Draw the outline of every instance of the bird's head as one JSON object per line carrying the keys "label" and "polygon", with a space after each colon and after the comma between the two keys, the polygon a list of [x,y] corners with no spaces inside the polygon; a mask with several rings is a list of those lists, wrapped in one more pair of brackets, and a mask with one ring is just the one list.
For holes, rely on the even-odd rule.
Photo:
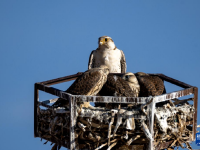
{"label": "bird's head", "polygon": [[138,84],[138,81],[135,75],[131,72],[129,72],[125,73],[122,77],[125,81],[130,82],[128,83]]}
{"label": "bird's head", "polygon": [[127,81],[128,84],[134,93],[136,98],[137,97],[139,96],[140,86],[136,77],[133,73],[129,72],[125,73],[122,77],[125,81]]}
{"label": "bird's head", "polygon": [[104,48],[112,49],[116,49],[116,47],[114,43],[114,42],[111,37],[105,36],[101,36],[103,37],[99,37],[98,43],[99,47],[97,48],[102,49],[106,49]]}

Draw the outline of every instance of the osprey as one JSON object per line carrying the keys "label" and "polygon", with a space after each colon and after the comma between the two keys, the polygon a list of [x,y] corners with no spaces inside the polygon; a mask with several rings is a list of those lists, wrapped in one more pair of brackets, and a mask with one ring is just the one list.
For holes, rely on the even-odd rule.
{"label": "osprey", "polygon": [[[136,77],[133,73],[129,72],[121,76],[110,74],[108,75],[107,80],[107,81],[99,92],[98,95],[103,96],[113,96],[130,97],[138,97],[140,89],[140,87]],[[106,104],[106,108],[111,108],[111,109],[118,106],[118,103],[117,105],[113,103],[105,103]],[[99,103],[95,103],[95,106],[105,106],[104,103]],[[125,106],[127,105],[123,105],[121,106]]]}
{"label": "osprey", "polygon": [[126,71],[126,63],[125,56],[122,50],[119,50],[115,45],[111,37],[105,36],[101,36],[98,41],[98,45],[99,45],[97,49],[92,51],[89,58],[88,69],[89,69],[101,66],[101,65],[105,65],[108,66],[110,73],[125,73]]}
{"label": "osprey", "polygon": [[[101,89],[107,80],[107,75],[109,74],[109,70],[107,66],[101,66],[98,68],[94,68],[90,69],[83,73],[83,75],[77,78],[75,81],[65,92],[69,93],[73,95],[82,95],[93,96],[97,94]],[[58,107],[67,107],[69,106],[68,101],[60,98],[58,98],[58,99],[53,105],[53,106]],[[83,102],[85,103],[80,106],[83,107],[87,107],[94,108],[88,103],[90,102]]]}
{"label": "osprey", "polygon": [[164,84],[162,79],[161,79],[157,76],[152,76],[148,74],[142,72],[138,72],[135,74],[137,78],[140,85],[140,92],[139,97],[144,97],[153,96],[162,95],[160,94],[166,93]]}

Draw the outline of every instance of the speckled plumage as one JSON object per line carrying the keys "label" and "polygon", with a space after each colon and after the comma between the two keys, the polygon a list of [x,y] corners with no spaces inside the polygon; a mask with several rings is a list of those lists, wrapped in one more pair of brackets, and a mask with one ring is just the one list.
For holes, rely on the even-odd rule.
{"label": "speckled plumage", "polygon": [[136,76],[140,85],[140,92],[139,97],[143,97],[154,96],[160,95],[164,93],[165,93],[165,89],[164,82],[157,76],[152,76],[142,72],[138,72],[137,74],[136,72]]}
{"label": "speckled plumage", "polygon": [[105,65],[109,67],[110,73],[125,73],[126,71],[126,63],[125,56],[122,50],[119,50],[115,45],[112,39],[113,38],[111,38],[107,36],[104,36],[100,37],[98,42],[99,46],[97,49],[92,51],[89,58],[88,69],[98,67],[101,65]]}
{"label": "speckled plumage", "polygon": [[75,95],[96,95],[102,87],[105,82],[106,82],[107,77],[107,73],[105,72],[101,69],[95,69],[95,68],[87,71],[72,84],[66,91],[68,93]]}
{"label": "speckled plumage", "polygon": [[[139,90],[138,88],[138,92],[133,86],[135,85],[135,87],[139,88],[139,83],[138,85],[137,79],[136,79],[136,83],[134,79],[134,83],[128,83],[130,82],[129,79],[131,78],[126,78],[126,76],[134,76],[136,78],[134,74],[130,74],[130,73],[122,76],[112,75],[114,74],[109,74],[107,78],[107,81],[99,92],[98,95],[101,96],[113,96],[130,97],[138,97]],[[118,104],[114,104],[106,103],[106,107],[109,108],[113,108],[118,106]],[[104,106],[104,104],[102,103],[96,103],[95,106]],[[122,106],[126,106],[126,103],[125,105],[123,104]]]}
{"label": "speckled plumage", "polygon": [[102,89],[100,90],[99,95],[104,96],[118,96],[133,97],[135,96],[135,92],[134,94],[131,88],[123,78],[122,80],[122,77],[115,75],[110,74],[109,76],[108,74],[107,81],[104,85]]}
{"label": "speckled plumage", "polygon": [[[109,74],[109,70],[107,66],[103,66],[103,68],[95,68],[87,70],[84,74],[75,80],[75,81],[65,92],[69,93],[73,95],[87,95],[87,96],[91,95],[96,95],[101,89],[107,80],[107,75]],[[60,98],[58,100],[53,106],[64,106],[68,105],[68,103],[67,101]],[[85,103],[85,107],[89,106],[89,103]]]}

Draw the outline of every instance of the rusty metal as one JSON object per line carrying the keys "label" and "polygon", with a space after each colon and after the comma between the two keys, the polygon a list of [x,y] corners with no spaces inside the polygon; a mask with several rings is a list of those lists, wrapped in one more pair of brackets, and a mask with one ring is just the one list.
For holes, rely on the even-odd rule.
{"label": "rusty metal", "polygon": [[49,87],[45,85],[38,83],[34,84],[36,85],[37,89],[48,93],[59,97],[63,99],[66,99],[67,100],[69,95],[72,95],[61,90],[51,87]]}
{"label": "rusty metal", "polygon": [[[83,74],[82,72],[78,72],[77,74],[72,75],[63,77],[50,80],[46,81],[40,82],[40,84],[49,85],[47,86],[52,85],[65,82],[68,81],[74,80],[75,79]],[[148,74],[151,75],[158,76],[162,79],[166,81],[176,85],[184,88],[187,88],[194,87],[190,85],[175,79],[169,77],[163,74]],[[109,74],[120,75],[125,75],[122,73],[111,73]]]}
{"label": "rusty metal", "polygon": [[76,115],[75,111],[76,111],[75,107],[75,103],[76,103],[74,98],[72,97],[71,96],[69,100],[70,104],[70,113],[71,111],[70,120],[70,150],[75,150],[76,149],[75,146],[76,148],[75,141],[75,123],[76,125],[75,121]]}
{"label": "rusty metal", "polygon": [[180,81],[167,76],[163,74],[151,74],[149,75],[154,75],[158,76],[162,79],[166,81],[181,87],[183,88],[187,88],[194,87],[190,85]]}
{"label": "rusty metal", "polygon": [[38,137],[37,126],[38,122],[37,124],[37,113],[38,105],[37,107],[38,103],[38,98],[39,94],[38,96],[39,93],[36,83],[34,86],[34,137]]}
{"label": "rusty metal", "polygon": [[[46,107],[52,107],[38,101],[39,95],[39,90],[43,91],[69,101],[70,103],[71,119],[70,130],[70,149],[77,149],[75,143],[75,128],[74,130],[76,116],[75,109],[76,102],[82,101],[91,102],[99,102],[104,103],[105,101],[105,97],[103,96],[92,96],[76,95],[72,95],[63,91],[49,86],[50,85],[61,83],[68,81],[74,80],[75,79],[82,75],[82,73],[78,73],[76,74],[59,78],[38,83],[35,83],[34,92],[34,135],[35,137],[39,137],[37,126],[38,125],[37,118],[37,112],[39,105]],[[195,138],[197,123],[197,116],[198,92],[198,88],[177,80],[162,74],[149,74],[158,76],[165,81],[166,81],[181,87],[185,89],[178,91],[161,95],[153,97],[152,107],[155,103],[177,98],[184,96],[194,94],[194,99],[193,97],[195,111],[193,121],[193,141]],[[105,102],[116,103],[128,103],[145,104],[151,100],[152,98],[146,97],[107,97],[107,101]],[[171,141],[159,145],[159,149],[164,148],[170,145]],[[66,148],[67,144],[65,143],[58,143]],[[50,141],[54,142],[58,142],[57,143],[59,142],[53,139]],[[118,73],[115,75],[122,75],[124,74]],[[150,129],[153,133],[152,128],[152,124]]]}
{"label": "rusty metal", "polygon": [[[140,104],[144,104],[151,100],[149,97],[119,97],[103,96],[92,96],[76,95],[72,95],[61,90],[59,90],[55,88],[46,86],[47,85],[42,85],[37,83],[38,86],[36,87],[40,90],[46,92],[59,97],[68,100],[69,98],[67,97],[71,96],[75,97],[77,102],[104,102],[105,97],[107,98],[107,101],[105,102],[116,103],[131,103]],[[171,99],[177,98],[188,95],[192,94],[194,90],[193,86],[192,88],[190,88],[174,92],[157,96],[155,96],[156,98],[155,102],[160,102],[165,101]]]}
{"label": "rusty metal", "polygon": [[47,86],[52,85],[65,82],[68,81],[75,80],[75,79],[83,74],[82,72],[78,72],[77,74],[72,75],[63,77],[50,80],[41,82],[38,84],[40,84],[49,85]]}
{"label": "rusty metal", "polygon": [[194,87],[194,105],[195,111],[193,119],[193,140],[195,140],[195,134],[194,133],[198,132],[196,131],[197,125],[197,113],[198,99],[198,88],[196,87]]}

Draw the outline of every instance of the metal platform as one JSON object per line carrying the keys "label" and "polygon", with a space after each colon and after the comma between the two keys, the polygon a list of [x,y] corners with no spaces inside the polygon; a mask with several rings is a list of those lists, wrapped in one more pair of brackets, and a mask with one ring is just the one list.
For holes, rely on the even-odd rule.
{"label": "metal platform", "polygon": [[[76,114],[76,110],[75,106],[77,102],[98,102],[105,103],[103,102],[118,103],[126,103],[145,104],[149,102],[151,103],[148,106],[150,110],[154,110],[155,108],[155,104],[161,102],[189,95],[193,95],[193,103],[195,110],[194,116],[193,119],[193,130],[192,141],[196,140],[195,139],[197,124],[197,116],[198,94],[198,88],[172,78],[162,74],[151,74],[149,75],[154,75],[159,77],[163,80],[183,88],[183,90],[173,92],[153,97],[150,100],[149,97],[109,97],[105,102],[105,97],[103,96],[92,96],[76,95],[72,95],[61,90],[51,87],[49,86],[52,85],[69,81],[74,80],[80,76],[82,75],[82,73],[78,73],[76,74],[55,79],[37,83],[35,83],[34,92],[34,135],[35,137],[39,137],[37,124],[38,126],[38,110],[39,106],[43,106],[49,108],[52,106],[47,105],[42,102],[39,101],[39,90],[46,92],[59,97],[63,99],[69,100],[70,107],[70,111],[69,112],[71,117],[70,118],[70,143],[58,143],[61,145],[65,147],[70,147],[71,150],[75,150],[76,149],[75,142],[75,136],[74,131],[75,131],[74,127],[76,123],[74,119]],[[149,124],[149,128],[151,135],[154,135],[153,127],[154,121],[154,111],[150,111],[149,116],[150,120]],[[153,150],[153,140],[151,140],[149,144],[149,149]],[[167,145],[167,143],[163,143],[157,149],[165,148]],[[55,139],[51,139],[51,143],[52,142],[56,143]],[[116,75],[120,75],[122,74],[116,73]]]}

